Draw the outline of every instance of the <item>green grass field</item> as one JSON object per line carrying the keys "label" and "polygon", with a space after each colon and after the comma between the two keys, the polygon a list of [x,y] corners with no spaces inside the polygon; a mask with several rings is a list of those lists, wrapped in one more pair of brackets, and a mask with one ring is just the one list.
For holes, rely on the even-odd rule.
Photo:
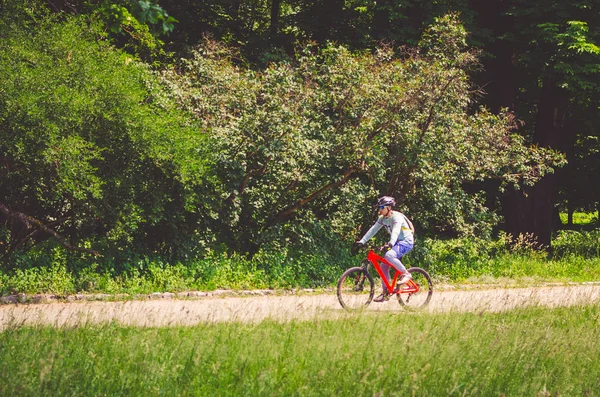
{"label": "green grass field", "polygon": [[353,314],[343,319],[280,323],[267,321],[257,324],[214,324],[172,328],[129,328],[113,324],[75,329],[17,328],[0,333],[0,395],[45,396],[205,396],[221,395],[242,396],[447,396],[593,396],[600,394],[600,307],[590,306],[555,309],[533,308],[497,314],[407,314],[365,313]]}
{"label": "green grass field", "polygon": [[[592,224],[598,221],[598,212],[573,212],[573,225],[587,225]],[[563,225],[568,225],[568,214],[562,211],[559,216]]]}

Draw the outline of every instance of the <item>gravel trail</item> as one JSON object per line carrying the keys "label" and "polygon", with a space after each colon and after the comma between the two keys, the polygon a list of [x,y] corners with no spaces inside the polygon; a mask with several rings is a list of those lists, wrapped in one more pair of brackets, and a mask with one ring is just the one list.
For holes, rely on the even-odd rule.
{"label": "gravel trail", "polygon": [[[266,319],[280,321],[334,318],[348,315],[340,306],[334,293],[302,293],[293,295],[267,295],[243,297],[213,297],[186,299],[153,299],[110,302],[104,301],[60,302],[33,304],[0,304],[0,330],[23,325],[52,325],[58,327],[70,327],[114,321],[124,325],[148,327],[156,326],[191,325],[202,323],[227,322],[259,322]],[[499,289],[435,291],[429,306],[424,310],[428,312],[495,312],[535,305],[554,307],[593,303],[600,304],[600,284]],[[406,313],[397,301],[393,299],[382,304],[372,303],[367,311],[378,311]]]}

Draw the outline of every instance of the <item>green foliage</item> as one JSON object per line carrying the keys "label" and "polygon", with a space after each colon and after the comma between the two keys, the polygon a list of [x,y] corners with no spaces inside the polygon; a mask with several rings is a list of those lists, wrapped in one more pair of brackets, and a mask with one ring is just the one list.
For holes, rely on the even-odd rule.
{"label": "green foliage", "polygon": [[600,239],[599,231],[590,232],[560,231],[553,241],[552,254],[548,254],[539,247],[532,235],[522,235],[515,237],[503,234],[496,240],[487,240],[476,238],[469,238],[442,240],[438,239],[421,239],[414,251],[407,256],[407,263],[426,268],[438,281],[457,282],[495,282],[499,279],[511,279],[516,282],[522,283],[558,281],[593,281],[600,275],[600,253],[599,249]]}
{"label": "green foliage", "polygon": [[236,253],[229,255],[222,252],[209,250],[199,259],[190,259],[184,262],[168,262],[156,257],[135,255],[131,252],[129,261],[118,264],[105,260],[96,260],[68,255],[65,249],[54,244],[44,244],[18,256],[11,270],[0,271],[0,294],[31,293],[48,293],[71,294],[75,293],[142,294],[157,292],[176,292],[188,290],[245,289],[260,289],[327,288],[334,284],[345,268],[358,264],[358,258],[351,258],[345,246],[338,245],[337,249],[328,249],[333,243],[321,241],[321,246],[316,245],[311,253],[305,254],[306,248],[291,249],[276,246],[261,250],[251,259]]}
{"label": "green foliage", "polygon": [[466,193],[464,183],[496,178],[508,183],[532,183],[561,163],[563,157],[552,151],[527,146],[521,138],[509,132],[516,126],[511,115],[496,116],[483,109],[473,115],[470,110],[472,100],[467,70],[476,64],[475,57],[465,50],[465,31],[454,15],[437,20],[424,36],[421,45],[423,54],[399,58],[390,48],[381,48],[373,54],[353,54],[345,47],[330,45],[322,49],[309,46],[299,49],[296,62],[273,64],[261,72],[236,67],[231,61],[232,51],[209,41],[182,65],[182,70],[163,74],[166,84],[184,109],[195,114],[214,138],[218,155],[214,172],[213,227],[219,241],[234,245],[236,251],[253,253],[264,243],[322,218],[336,222],[336,232],[345,238],[354,232],[353,227],[368,215],[366,204],[383,190],[401,199],[409,213],[417,213],[423,230],[441,229],[471,234],[487,231],[498,218],[488,212],[479,195]]}
{"label": "green foliage", "polygon": [[550,62],[548,73],[553,73],[562,79],[562,86],[572,91],[584,90],[583,91],[599,90],[600,88],[595,79],[590,77],[600,73],[600,48],[589,33],[588,22],[571,20],[563,24],[547,22],[537,25],[541,32],[541,40],[550,45],[552,49],[549,54]]}
{"label": "green foliage", "polygon": [[159,5],[155,1],[139,0],[127,0],[119,1],[105,0],[100,5],[88,4],[89,12],[100,24],[105,24],[110,32],[115,36],[115,41],[119,46],[149,62],[159,64],[158,59],[167,57],[164,47],[164,42],[159,38],[172,32],[177,20],[171,16]]}
{"label": "green foliage", "polygon": [[[190,241],[185,235],[195,228],[195,209],[207,165],[208,149],[204,134],[186,115],[176,109],[158,90],[153,76],[144,65],[110,46],[99,27],[84,17],[33,17],[21,10],[23,14],[3,15],[0,22],[3,37],[0,43],[0,154],[0,202],[11,210],[34,218],[54,229],[72,243],[99,249],[109,258],[117,259],[128,250],[143,252],[147,250],[169,254]],[[39,241],[48,237],[14,218],[2,217],[2,226],[9,229],[9,239],[0,248],[1,255],[19,248],[28,249],[32,237]]]}
{"label": "green foliage", "polygon": [[63,295],[72,294],[76,292],[74,275],[67,268],[67,256],[65,250],[56,246],[49,255],[51,259],[49,266],[40,266],[20,268],[16,269],[12,274],[4,274],[0,275],[0,293],[4,294],[11,293],[37,293],[41,292],[58,294]]}
{"label": "green foliage", "polygon": [[[600,310],[597,305],[563,308],[528,308],[500,313],[460,313],[416,314],[361,313],[334,320],[289,321],[285,322],[266,321],[256,324],[228,323],[178,327],[124,327],[114,324],[55,329],[50,327],[14,327],[0,332],[0,394],[105,395],[227,396],[242,395],[297,396],[328,395],[499,395],[595,395],[598,387],[600,320]],[[399,359],[398,347],[372,350],[386,339],[405,342],[401,347],[409,352]]]}
{"label": "green foliage", "polygon": [[[538,2],[516,1],[507,6],[508,16],[497,46],[492,42],[487,46],[496,50],[495,54],[504,59],[506,67],[498,65],[501,72],[496,75],[503,81],[515,82],[510,92],[500,86],[498,92],[505,99],[509,94],[511,99],[503,102],[504,106],[510,101],[526,124],[524,132],[537,135],[539,144],[560,147],[567,153],[569,164],[558,174],[557,182],[561,189],[561,204],[577,208],[596,208],[598,200],[597,184],[589,183],[597,174],[598,128],[599,109],[597,105],[600,94],[599,74],[600,56],[599,46],[600,40],[600,14],[597,2],[557,2],[549,0],[543,0]],[[554,114],[554,109],[561,108],[566,109],[563,122],[551,124],[553,117],[563,118]],[[561,132],[553,138],[552,129],[544,125],[559,127]],[[490,70],[494,68],[494,62],[490,62]],[[548,109],[544,109],[545,105],[550,105]],[[510,54],[504,51],[510,49]]]}
{"label": "green foliage", "polygon": [[158,4],[154,1],[142,0],[136,0],[131,2],[134,13],[139,22],[143,24],[158,25],[161,33],[166,34],[172,32],[174,28],[174,23],[178,21],[170,15]]}
{"label": "green foliage", "polygon": [[[70,294],[76,293],[143,294],[192,290],[209,291],[219,289],[266,289],[332,288],[344,270],[359,264],[363,256],[350,257],[346,246],[338,242],[337,246],[315,230],[312,241],[308,236],[305,244],[311,244],[314,249],[307,254],[308,249],[300,244],[294,249],[275,245],[260,250],[251,258],[235,253],[230,255],[217,251],[207,251],[202,259],[193,259],[183,262],[168,262],[155,257],[139,257],[117,266],[111,262],[72,258],[62,247],[50,246],[43,251],[34,249],[19,257],[13,270],[0,272],[0,294],[29,293],[47,293]],[[493,241],[473,237],[447,240],[420,238],[416,247],[402,262],[408,266],[419,266],[428,270],[436,283],[494,283],[527,285],[548,282],[586,282],[600,279],[600,235],[598,231],[588,232],[562,231],[556,237],[551,256],[540,249],[529,235],[515,238],[505,235]]]}
{"label": "green foliage", "polygon": [[[262,59],[272,62],[262,70],[249,69],[237,52],[208,41],[177,69],[168,69],[158,79],[133,56],[113,48],[105,28],[108,20],[115,32],[126,32],[135,43],[133,53],[160,50],[151,26],[164,33],[173,29],[166,9],[151,1],[84,2],[97,12],[87,16],[52,15],[36,1],[3,1],[0,32],[0,204],[41,221],[73,244],[102,251],[103,258],[69,254],[67,269],[81,275],[76,288],[106,288],[117,277],[124,277],[111,287],[145,290],[167,285],[176,289],[191,285],[326,285],[336,273],[322,271],[342,250],[373,218],[369,210],[373,198],[384,192],[401,198],[401,208],[415,220],[421,236],[443,233],[486,237],[500,218],[475,186],[482,181],[498,180],[499,186],[532,184],[564,162],[561,154],[532,146],[513,131],[521,124],[510,114],[496,115],[484,109],[475,110],[479,92],[474,93],[470,74],[480,66],[467,45],[468,34],[455,13],[435,18],[437,11],[424,18],[432,21],[412,50],[383,47],[359,53],[335,44],[302,46],[291,57],[274,47]],[[577,18],[549,22],[542,20],[528,21],[539,47],[517,59],[523,64],[549,63],[548,72],[564,73],[563,85],[576,78],[587,91],[597,62],[596,31]],[[20,254],[49,237],[27,223],[0,212],[0,253],[11,268],[26,271],[36,266],[51,268],[52,244],[36,246],[40,249],[28,257]],[[235,35],[236,22],[250,15],[244,28],[268,35],[268,3],[242,2],[238,8],[219,2],[182,2],[183,9],[208,10],[205,21],[229,20],[225,32],[236,44],[251,45],[249,36]],[[417,4],[377,5],[355,2],[343,4],[344,18],[357,14],[356,24],[362,26],[388,5],[391,20],[402,21]],[[290,35],[313,36],[292,28],[297,13],[318,4],[282,2],[281,15]],[[581,139],[584,159],[595,152],[597,139]],[[276,266],[249,258],[269,252]],[[589,109],[595,101],[585,95],[578,97]],[[584,160],[587,174],[594,175],[594,166]],[[216,254],[223,266],[208,265]],[[152,271],[138,261],[153,263]],[[192,273],[187,263],[199,264]],[[341,29],[345,22],[326,29]]]}
{"label": "green foliage", "polygon": [[[578,212],[573,212],[573,225],[586,226],[592,225],[598,222],[598,213]],[[568,213],[561,212],[559,215],[563,225],[568,225]]]}
{"label": "green foliage", "polygon": [[553,256],[557,258],[562,258],[572,256],[580,258],[592,258],[600,256],[600,228],[593,231],[585,231],[559,230],[553,241]]}

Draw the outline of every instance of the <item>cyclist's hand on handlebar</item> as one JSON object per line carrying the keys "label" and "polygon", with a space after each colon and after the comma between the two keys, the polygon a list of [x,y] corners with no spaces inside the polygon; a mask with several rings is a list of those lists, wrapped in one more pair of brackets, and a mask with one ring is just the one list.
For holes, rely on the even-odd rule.
{"label": "cyclist's hand on handlebar", "polygon": [[363,246],[363,245],[360,241],[356,241],[351,248],[351,251],[352,255],[357,255],[359,251]]}
{"label": "cyclist's hand on handlebar", "polygon": [[378,250],[382,251],[386,251],[392,249],[393,245],[390,243],[385,243],[387,244],[382,245],[384,246],[378,247]]}

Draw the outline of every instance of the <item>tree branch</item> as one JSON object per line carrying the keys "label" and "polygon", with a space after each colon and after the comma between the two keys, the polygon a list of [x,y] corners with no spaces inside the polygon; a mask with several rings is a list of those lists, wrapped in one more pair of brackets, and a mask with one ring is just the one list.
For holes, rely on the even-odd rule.
{"label": "tree branch", "polygon": [[[389,118],[377,128],[372,131],[367,137],[367,141],[372,141],[372,140],[394,122],[392,118]],[[409,102],[409,100],[402,100],[401,102],[396,105],[398,106],[393,107],[391,112],[394,113],[398,113],[401,109],[403,105]]]}
{"label": "tree branch", "polygon": [[[7,246],[6,252],[2,259],[3,262],[7,259],[11,252],[15,251],[23,245],[30,239],[34,237],[41,230],[33,228],[28,228],[32,230],[26,234],[22,239],[15,244],[11,244]],[[52,222],[46,224],[46,227],[50,227],[56,224],[58,224],[68,219],[65,217]]]}
{"label": "tree branch", "polygon": [[[2,203],[0,203],[0,212],[4,213],[7,217],[15,219],[21,222],[29,229],[34,228],[38,231],[43,231],[53,236],[61,245],[69,250],[88,253],[98,256],[99,254],[97,251],[74,246],[68,243],[65,238],[49,227],[38,220],[30,216],[20,212],[12,211]],[[30,236],[34,235],[30,232]]]}
{"label": "tree branch", "polygon": [[437,104],[442,100],[444,92],[448,89],[450,85],[457,77],[457,76],[452,77],[454,78],[450,78],[441,90],[439,95],[431,106],[429,110],[428,118],[427,118],[426,122],[422,124],[419,128],[422,132],[421,136],[418,143],[421,143],[425,132],[427,131],[433,119],[434,115],[434,111]]}
{"label": "tree branch", "polygon": [[[247,171],[241,183],[239,188],[238,195],[243,194],[249,182],[252,177],[261,176],[266,172],[267,166],[271,159],[271,156],[268,156],[264,163],[260,168]],[[232,192],[226,200],[225,199],[226,203],[231,204],[236,200],[235,192]]]}
{"label": "tree branch", "polygon": [[273,218],[271,222],[268,222],[267,226],[269,226],[282,221],[290,217],[298,210],[312,201],[321,196],[325,192],[334,188],[339,187],[343,185],[349,180],[351,176],[359,170],[358,168],[354,167],[350,167],[344,174],[339,181],[329,183],[321,187],[306,197],[297,201],[296,203],[292,205],[280,212]]}

